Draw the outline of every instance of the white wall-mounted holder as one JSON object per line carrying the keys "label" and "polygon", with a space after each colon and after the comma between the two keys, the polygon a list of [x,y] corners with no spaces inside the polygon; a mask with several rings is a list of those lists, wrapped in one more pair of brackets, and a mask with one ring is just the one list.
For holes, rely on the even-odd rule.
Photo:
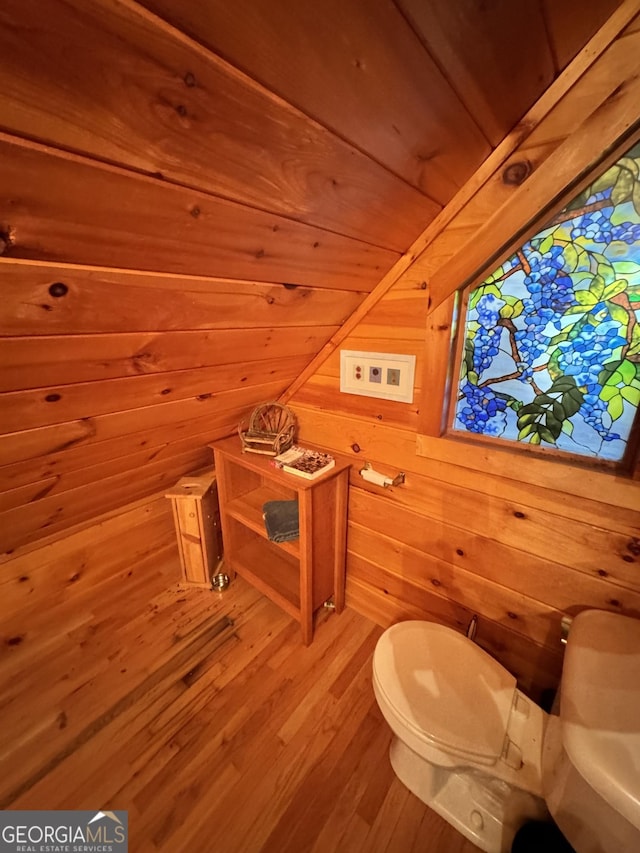
{"label": "white wall-mounted holder", "polygon": [[373,469],[370,463],[366,463],[364,467],[359,472],[365,481],[387,488],[400,485],[405,482],[405,472],[400,472],[393,478],[389,477],[378,472]]}
{"label": "white wall-mounted holder", "polygon": [[340,392],[375,397],[407,403],[413,403],[413,396],[416,356],[410,355],[340,350]]}

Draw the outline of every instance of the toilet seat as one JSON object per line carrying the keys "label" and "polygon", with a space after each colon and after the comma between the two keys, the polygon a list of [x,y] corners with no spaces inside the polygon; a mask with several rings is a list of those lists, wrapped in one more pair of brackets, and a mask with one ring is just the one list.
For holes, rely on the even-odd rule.
{"label": "toilet seat", "polygon": [[400,727],[418,751],[437,749],[475,764],[494,764],[502,753],[509,717],[514,699],[516,679],[496,661],[469,639],[450,628],[435,623],[419,621],[405,621],[392,626],[379,639],[373,657],[374,688],[383,711],[393,729]]}

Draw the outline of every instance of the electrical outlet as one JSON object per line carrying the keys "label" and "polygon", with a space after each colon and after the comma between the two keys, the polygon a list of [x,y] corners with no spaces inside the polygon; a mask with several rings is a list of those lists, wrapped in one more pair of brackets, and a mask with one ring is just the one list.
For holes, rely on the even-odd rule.
{"label": "electrical outlet", "polygon": [[340,388],[341,392],[411,403],[413,402],[413,391],[416,357],[411,355],[365,352],[342,350],[340,354]]}
{"label": "electrical outlet", "polygon": [[395,386],[400,387],[401,370],[394,368],[387,368],[387,384],[391,386]]}

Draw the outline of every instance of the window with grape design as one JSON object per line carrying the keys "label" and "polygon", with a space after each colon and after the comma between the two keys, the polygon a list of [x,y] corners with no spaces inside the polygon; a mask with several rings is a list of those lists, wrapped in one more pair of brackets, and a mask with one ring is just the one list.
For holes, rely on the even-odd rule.
{"label": "window with grape design", "polygon": [[463,343],[453,418],[454,430],[617,462],[625,458],[640,401],[640,144],[636,146],[599,177],[476,288],[469,292],[462,329]]}

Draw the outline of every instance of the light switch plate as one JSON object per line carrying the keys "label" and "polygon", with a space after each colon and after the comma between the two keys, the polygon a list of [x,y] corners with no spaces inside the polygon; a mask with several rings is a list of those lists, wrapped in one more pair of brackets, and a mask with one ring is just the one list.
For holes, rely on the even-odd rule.
{"label": "light switch plate", "polygon": [[410,355],[340,350],[340,392],[368,396],[409,403],[413,402],[415,367],[416,355]]}

